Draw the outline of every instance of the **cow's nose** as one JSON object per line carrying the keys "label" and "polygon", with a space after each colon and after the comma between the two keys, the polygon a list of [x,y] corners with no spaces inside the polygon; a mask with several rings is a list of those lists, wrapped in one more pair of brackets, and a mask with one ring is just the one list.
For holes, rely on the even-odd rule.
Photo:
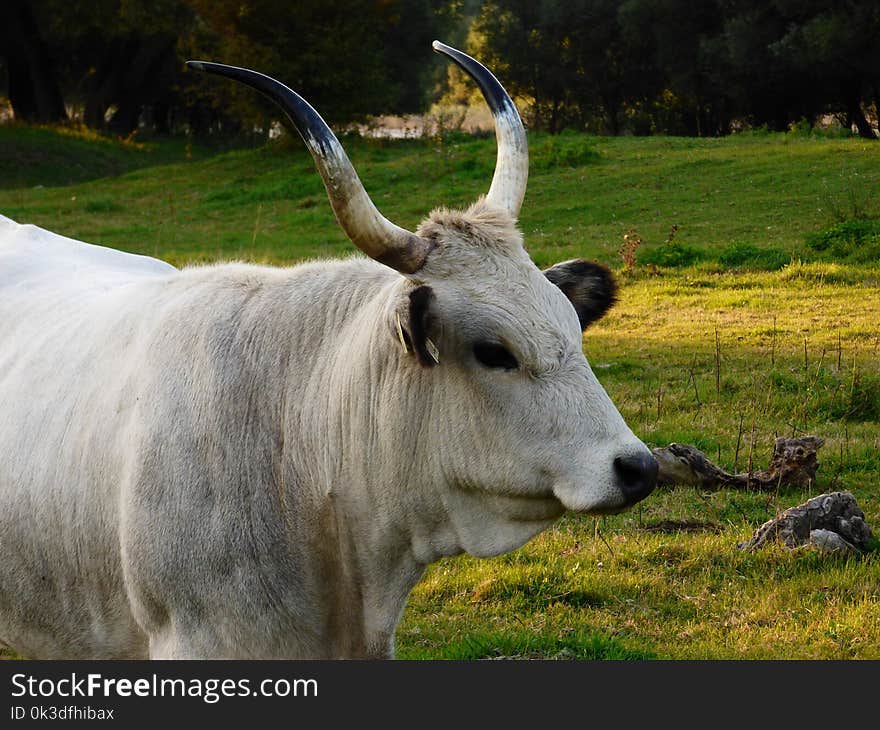
{"label": "cow's nose", "polygon": [[657,461],[649,451],[643,451],[638,453],[615,458],[613,464],[621,488],[629,504],[634,504],[649,495],[656,486],[658,471],[659,467]]}

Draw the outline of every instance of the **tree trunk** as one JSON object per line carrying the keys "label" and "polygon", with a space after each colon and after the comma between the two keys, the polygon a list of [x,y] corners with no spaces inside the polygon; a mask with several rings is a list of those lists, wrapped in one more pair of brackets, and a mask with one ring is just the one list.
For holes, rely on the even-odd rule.
{"label": "tree trunk", "polygon": [[9,86],[9,97],[16,119],[34,122],[57,122],[67,120],[67,115],[60,89],[51,66],[48,50],[34,19],[30,4],[25,0],[3,0],[0,4],[0,51],[7,59]]}
{"label": "tree trunk", "polygon": [[613,136],[619,136],[620,132],[619,106],[609,94],[599,94],[604,111],[607,128]]}
{"label": "tree trunk", "polygon": [[861,80],[852,80],[845,84],[844,90],[847,118],[850,125],[855,125],[860,138],[874,140],[877,138],[870,123],[867,119],[862,108],[862,85]]}
{"label": "tree trunk", "polygon": [[860,100],[856,99],[851,99],[848,104],[847,114],[850,124],[855,124],[858,131],[859,136],[864,139],[876,140],[877,138],[871,125],[868,121],[861,107]]}
{"label": "tree trunk", "polygon": [[137,52],[126,64],[126,71],[124,82],[117,95],[117,110],[108,124],[108,129],[117,134],[128,135],[136,129],[144,106],[154,102],[162,93],[163,66],[168,60],[171,53],[173,64],[174,38],[162,36],[139,38]]}
{"label": "tree trunk", "polygon": [[96,69],[90,76],[87,84],[83,118],[86,125],[93,129],[103,130],[106,125],[106,112],[115,101],[120,89],[123,85],[126,71],[126,60],[132,57],[135,50],[129,40],[116,38],[104,48],[103,56]]}
{"label": "tree trunk", "polygon": [[558,99],[554,99],[552,103],[548,130],[551,135],[556,135],[558,131],[558,118],[560,106],[560,102]]}

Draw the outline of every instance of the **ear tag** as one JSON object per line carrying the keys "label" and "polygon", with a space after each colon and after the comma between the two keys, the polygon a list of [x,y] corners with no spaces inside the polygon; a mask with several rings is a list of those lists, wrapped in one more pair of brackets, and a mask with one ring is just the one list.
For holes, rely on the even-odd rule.
{"label": "ear tag", "polygon": [[396,313],[396,325],[397,333],[405,354],[408,354],[409,350],[406,343],[404,336],[399,313]]}
{"label": "ear tag", "polygon": [[435,344],[431,340],[426,338],[426,348],[429,354],[436,363],[439,364],[439,353],[438,349]]}

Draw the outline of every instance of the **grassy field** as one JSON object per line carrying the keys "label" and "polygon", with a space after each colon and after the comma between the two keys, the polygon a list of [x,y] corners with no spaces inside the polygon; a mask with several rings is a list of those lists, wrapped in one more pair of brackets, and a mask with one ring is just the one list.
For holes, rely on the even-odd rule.
{"label": "grassy field", "polygon": [[[529,250],[539,266],[580,255],[613,265],[623,286],[618,307],[584,336],[584,348],[600,380],[637,434],[653,447],[675,441],[695,444],[725,468],[745,471],[750,452],[757,468],[767,464],[774,436],[809,433],[824,437],[818,483],[810,490],[785,490],[771,494],[679,488],[659,491],[630,513],[598,520],[572,516],[511,555],[486,561],[464,557],[437,563],[413,593],[396,638],[401,658],[557,657],[562,658],[880,658],[880,551],[856,558],[774,548],[751,554],[733,548],[773,514],[822,491],[845,488],[855,494],[875,530],[880,529],[880,159],[880,145],[857,140],[760,133],[719,139],[531,137],[532,173],[521,221]],[[215,154],[177,142],[148,145],[59,135],[51,130],[0,129],[0,214],[91,242],[158,256],[179,264],[234,258],[284,264],[318,256],[348,255],[353,249],[338,229],[310,159],[298,143],[278,142],[264,148]],[[381,142],[351,139],[344,141],[373,199],[388,217],[411,228],[434,205],[463,206],[488,187],[494,160],[494,140],[454,137],[429,141]]]}

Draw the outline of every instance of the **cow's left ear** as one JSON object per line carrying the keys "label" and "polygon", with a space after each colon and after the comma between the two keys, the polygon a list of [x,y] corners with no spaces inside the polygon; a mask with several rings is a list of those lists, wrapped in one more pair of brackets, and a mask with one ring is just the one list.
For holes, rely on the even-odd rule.
{"label": "cow's left ear", "polygon": [[581,259],[576,259],[554,265],[543,272],[550,282],[556,285],[572,303],[577,313],[582,330],[603,316],[617,300],[617,286],[609,269],[599,264]]}
{"label": "cow's left ear", "polygon": [[435,294],[429,285],[420,285],[409,292],[405,315],[402,311],[397,313],[397,324],[405,350],[414,354],[421,365],[425,367],[433,367],[439,363],[439,354],[435,345],[429,337],[429,331],[433,324],[431,305]]}

